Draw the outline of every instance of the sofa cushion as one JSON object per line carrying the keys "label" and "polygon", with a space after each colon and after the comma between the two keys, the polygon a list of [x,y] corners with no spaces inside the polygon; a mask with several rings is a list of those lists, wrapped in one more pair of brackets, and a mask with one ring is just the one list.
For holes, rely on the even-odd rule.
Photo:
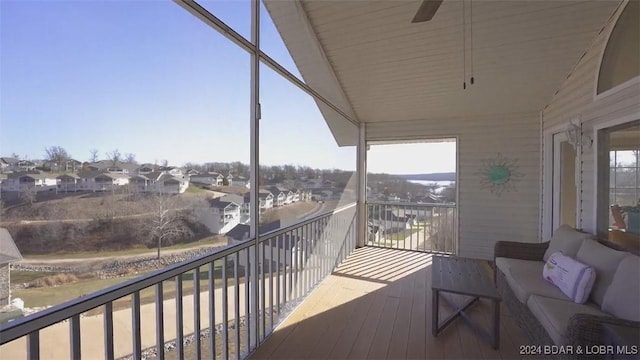
{"label": "sofa cushion", "polygon": [[591,303],[583,304],[579,304],[568,301],[550,298],[536,295],[533,295],[528,298],[527,304],[528,308],[544,328],[556,345],[563,345],[563,336],[569,324],[571,317],[576,314],[582,313],[605,316],[609,316]]}
{"label": "sofa cushion", "polygon": [[590,234],[580,232],[567,225],[562,225],[555,230],[548,247],[542,259],[546,262],[551,255],[552,254],[559,251],[565,255],[574,258],[581,246],[583,240],[593,238]]}
{"label": "sofa cushion", "polygon": [[602,306],[605,293],[612,281],[618,266],[624,257],[630,253],[614,250],[601,244],[594,240],[586,240],[577,252],[576,259],[581,262],[591,266],[596,270],[596,279],[591,294],[590,299],[597,304]]}
{"label": "sofa cushion", "polygon": [[623,258],[605,294],[602,305],[603,310],[619,318],[635,321],[640,321],[640,256],[629,254]]}
{"label": "sofa cushion", "polygon": [[548,297],[570,301],[568,297],[564,295],[560,289],[544,280],[542,273],[544,263],[540,261],[534,261],[518,259],[497,257],[495,261],[497,266],[505,275],[508,284],[516,297],[521,303],[526,304],[528,299],[532,294],[536,294]]}

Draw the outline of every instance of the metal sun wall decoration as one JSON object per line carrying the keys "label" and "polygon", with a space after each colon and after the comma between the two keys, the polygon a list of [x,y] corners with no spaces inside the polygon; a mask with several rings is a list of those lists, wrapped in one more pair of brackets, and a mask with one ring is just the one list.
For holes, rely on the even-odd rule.
{"label": "metal sun wall decoration", "polygon": [[517,160],[508,158],[499,153],[495,158],[484,160],[481,169],[476,173],[480,178],[482,188],[489,188],[491,192],[499,196],[504,192],[517,191],[516,184],[524,175],[518,171],[518,167]]}

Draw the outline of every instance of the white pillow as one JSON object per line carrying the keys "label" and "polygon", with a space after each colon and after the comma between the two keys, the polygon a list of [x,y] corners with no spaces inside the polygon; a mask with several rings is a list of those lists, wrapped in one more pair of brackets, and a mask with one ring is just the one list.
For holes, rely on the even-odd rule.
{"label": "white pillow", "polygon": [[560,252],[556,252],[551,255],[547,261],[543,269],[543,278],[557,287],[574,302],[583,304],[588,298],[595,281],[596,273],[593,268],[578,261],[570,257],[564,255]]}

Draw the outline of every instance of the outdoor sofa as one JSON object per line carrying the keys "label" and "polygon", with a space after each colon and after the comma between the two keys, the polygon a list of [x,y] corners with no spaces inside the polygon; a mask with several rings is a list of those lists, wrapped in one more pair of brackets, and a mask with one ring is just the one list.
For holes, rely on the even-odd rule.
{"label": "outdoor sofa", "polygon": [[[591,235],[580,232],[568,226],[564,225],[557,229],[550,241],[543,243],[529,243],[500,241],[495,244],[494,253],[495,279],[497,287],[512,316],[527,335],[532,345],[556,347],[571,345],[576,349],[579,345],[584,353],[587,346],[596,357],[617,358],[619,354],[627,358],[639,358],[637,351],[640,341],[640,257],[624,250],[607,241],[594,240]],[[594,268],[596,279],[587,301],[583,304],[574,302],[558,288],[543,278],[543,267],[549,256],[558,251]],[[600,352],[592,346],[615,346]],[[533,348],[533,355],[540,350]]]}

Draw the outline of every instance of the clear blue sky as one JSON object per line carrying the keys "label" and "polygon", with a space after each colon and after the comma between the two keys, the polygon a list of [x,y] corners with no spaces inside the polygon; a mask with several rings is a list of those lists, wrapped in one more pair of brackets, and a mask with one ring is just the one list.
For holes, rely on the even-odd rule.
{"label": "clear blue sky", "polygon": [[[117,149],[123,154],[134,153],[139,162],[160,162],[165,159],[172,165],[181,165],[186,162],[229,161],[249,162],[249,54],[170,0],[98,1],[26,1],[0,0],[0,157],[15,153],[27,159],[42,159],[48,146],[62,146],[76,159],[86,161],[94,147],[104,159],[106,152]],[[355,147],[339,148],[311,97],[307,95],[266,67],[262,65],[261,98],[263,117],[261,124],[261,164],[283,164],[306,165],[321,168],[355,169]],[[246,1],[201,1],[202,5],[248,39],[250,32],[250,3]],[[299,75],[267,12],[262,9],[262,49],[295,74]],[[398,172],[384,165],[399,161],[392,151],[378,156],[381,167],[370,162],[370,172]],[[412,172],[429,172],[429,163],[424,163]]]}

